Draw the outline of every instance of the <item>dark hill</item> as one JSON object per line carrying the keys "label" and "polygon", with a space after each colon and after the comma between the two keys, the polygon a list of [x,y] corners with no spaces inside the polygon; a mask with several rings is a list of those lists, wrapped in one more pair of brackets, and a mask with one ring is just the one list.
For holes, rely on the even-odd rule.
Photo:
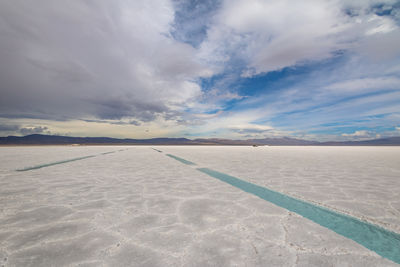
{"label": "dark hill", "polygon": [[163,138],[141,139],[121,139],[105,137],[75,137],[50,135],[33,134],[21,137],[16,136],[0,137],[0,145],[60,145],[77,144],[88,145],[92,144],[131,145],[260,145],[283,146],[308,146],[312,145],[317,146],[396,146],[400,145],[400,137],[394,137],[378,139],[359,141],[333,142],[320,142],[297,139],[287,137],[277,138],[254,139],[242,140],[220,139],[215,138],[205,139],[196,139],[192,140],[184,138]]}

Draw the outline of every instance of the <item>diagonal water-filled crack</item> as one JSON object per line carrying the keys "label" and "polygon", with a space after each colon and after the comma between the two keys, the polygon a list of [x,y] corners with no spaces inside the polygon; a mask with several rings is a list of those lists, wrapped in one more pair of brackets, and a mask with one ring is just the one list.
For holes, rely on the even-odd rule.
{"label": "diagonal water-filled crack", "polygon": [[107,152],[101,153],[101,155],[105,155],[110,154],[117,152],[118,151],[109,151],[111,152]]}
{"label": "diagonal water-filled crack", "polygon": [[[252,183],[240,179],[208,168],[197,168],[197,170],[212,177],[229,184],[237,188],[254,195],[262,199],[293,212],[356,242],[370,250],[374,251],[381,256],[400,264],[400,234],[395,233],[378,226],[360,220],[351,216],[339,213],[317,205],[306,202]],[[169,154],[166,155],[188,165],[195,165],[195,163],[186,160]]]}
{"label": "diagonal water-filled crack", "polygon": [[184,164],[189,165],[197,165],[194,163],[189,161],[176,156],[170,154],[166,154],[167,156],[172,158],[178,161],[179,161]]}
{"label": "diagonal water-filled crack", "polygon": [[105,155],[117,152],[118,151],[112,151],[110,152],[106,152],[95,155],[91,155],[80,157],[69,159],[64,160],[60,161],[47,163],[33,166],[17,169],[16,171],[20,172],[34,170],[51,166],[61,164],[67,163],[80,160],[96,157],[101,155]]}
{"label": "diagonal water-filled crack", "polygon": [[85,159],[94,157],[97,155],[91,155],[89,156],[81,157],[60,161],[49,163],[33,166],[20,169],[15,170],[20,172],[22,171],[26,171],[38,169],[55,165],[71,162]]}

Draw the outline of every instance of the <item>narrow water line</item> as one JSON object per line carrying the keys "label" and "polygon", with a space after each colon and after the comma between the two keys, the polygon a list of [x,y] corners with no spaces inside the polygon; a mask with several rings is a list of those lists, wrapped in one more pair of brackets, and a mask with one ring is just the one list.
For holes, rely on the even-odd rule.
{"label": "narrow water line", "polygon": [[67,163],[71,162],[85,159],[90,158],[96,157],[101,155],[105,155],[117,152],[118,151],[111,151],[109,152],[104,152],[96,155],[92,155],[74,158],[65,160],[48,163],[32,166],[19,169],[16,169],[16,171],[20,172],[34,170],[51,166]]}
{"label": "narrow water line", "polygon": [[172,158],[184,164],[189,165],[197,165],[194,163],[184,159],[170,154],[166,154],[167,156]]}
{"label": "narrow water line", "polygon": [[20,169],[15,170],[21,172],[23,171],[26,171],[38,169],[55,165],[71,162],[85,159],[89,158],[96,157],[96,155],[89,155],[91,156],[87,156],[70,159],[44,164],[28,167]]}
{"label": "narrow water line", "polygon": [[101,155],[105,155],[110,154],[117,152],[118,151],[109,151],[111,152],[107,152],[101,153]]}

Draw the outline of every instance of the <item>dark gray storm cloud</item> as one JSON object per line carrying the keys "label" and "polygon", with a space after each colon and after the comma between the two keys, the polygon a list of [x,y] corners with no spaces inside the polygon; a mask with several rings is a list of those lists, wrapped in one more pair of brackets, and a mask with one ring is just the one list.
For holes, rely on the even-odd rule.
{"label": "dark gray storm cloud", "polygon": [[0,117],[15,118],[39,118],[57,120],[65,120],[86,118],[109,119],[119,119],[129,117],[138,121],[150,121],[159,116],[165,117],[176,109],[183,109],[186,102],[198,93],[200,89],[193,81],[206,70],[193,59],[194,49],[190,46],[176,41],[170,35],[170,27],[174,18],[174,11],[169,1],[106,1],[76,0],[60,2],[50,0],[34,1],[14,0],[0,2]]}

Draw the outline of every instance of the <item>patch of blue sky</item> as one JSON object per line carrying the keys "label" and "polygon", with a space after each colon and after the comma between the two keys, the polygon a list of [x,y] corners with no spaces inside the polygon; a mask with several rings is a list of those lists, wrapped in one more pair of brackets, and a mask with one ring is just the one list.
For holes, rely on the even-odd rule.
{"label": "patch of blue sky", "polygon": [[274,101],[274,97],[261,100],[257,98],[261,95],[266,96],[271,95],[279,92],[293,85],[297,81],[287,81],[287,74],[279,72],[273,72],[275,73],[262,75],[252,78],[240,78],[240,76],[233,80],[229,80],[227,84],[220,81],[226,80],[226,74],[220,74],[206,79],[202,79],[200,85],[205,92],[215,89],[220,91],[220,93],[227,92],[232,92],[244,97],[240,99],[227,99],[222,105],[224,111],[228,111],[232,110],[237,111],[244,110],[255,107],[254,102],[260,102],[255,104],[258,105],[265,105],[270,101]]}
{"label": "patch of blue sky", "polygon": [[315,72],[328,74],[346,61],[348,60],[348,55],[342,51],[337,50],[331,58],[325,60],[305,62],[292,67],[287,67],[280,70],[264,73],[248,78],[242,78],[239,82],[240,90],[239,88],[239,93],[249,95],[255,95],[262,94],[266,92],[277,91],[291,87],[299,83],[300,82],[308,80],[313,77]]}
{"label": "patch of blue sky", "polygon": [[[239,96],[246,96],[241,99],[235,99],[227,101],[224,106],[224,111],[239,111],[257,107],[262,107],[275,102],[280,98],[282,93],[295,87],[301,86],[305,88],[303,97],[296,97],[291,100],[293,104],[309,101],[312,92],[307,92],[311,88],[318,87],[321,79],[315,79],[315,76],[327,76],[345,61],[347,60],[347,56],[343,53],[330,59],[318,62],[309,62],[308,64],[284,69],[261,74],[247,78],[237,75],[235,79],[230,80],[225,77],[231,74],[227,72],[213,76],[209,78],[204,78],[200,80],[200,85],[204,91],[210,90],[216,88],[219,90],[230,90],[236,92]],[[240,66],[236,66],[235,72],[241,71]],[[229,83],[220,82],[225,80]]]}
{"label": "patch of blue sky", "polygon": [[394,5],[389,5],[381,3],[376,4],[371,7],[371,12],[379,16],[390,16],[396,19],[397,12],[399,12],[400,6],[400,1],[398,1],[393,4]]}
{"label": "patch of blue sky", "polygon": [[[245,69],[246,63],[233,55],[223,73],[219,73],[211,77],[201,78],[198,82],[204,92],[216,89],[221,92],[228,91],[246,97],[241,99],[231,99],[227,100],[224,106],[224,110],[233,110],[237,111],[247,109],[255,105],[255,101],[243,101],[249,99],[256,99],[261,96],[266,96],[271,95],[271,98],[264,99],[257,104],[264,105],[269,101],[273,101],[277,98],[276,94],[302,83],[310,80],[315,77],[315,72],[324,73],[328,73],[335,70],[339,66],[348,59],[346,54],[341,51],[337,51],[334,56],[329,59],[304,63],[293,67],[287,67],[280,70],[263,73],[250,77],[241,77],[240,74]],[[309,98],[306,94],[305,99]],[[302,101],[298,99],[297,101]]]}
{"label": "patch of blue sky", "polygon": [[262,93],[270,91],[276,91],[292,86],[301,80],[307,79],[307,73],[308,75],[313,67],[307,66],[301,66],[299,67],[295,67],[285,68],[278,71],[274,71],[262,74],[249,78],[245,78],[240,81],[240,92],[247,95],[256,95]]}
{"label": "patch of blue sky", "polygon": [[171,34],[173,38],[179,41],[187,43],[191,45],[196,48],[203,42],[207,35],[208,24],[210,23],[212,17],[218,9],[221,3],[221,0],[174,0],[173,2],[175,9],[175,13],[173,25],[173,30]]}

